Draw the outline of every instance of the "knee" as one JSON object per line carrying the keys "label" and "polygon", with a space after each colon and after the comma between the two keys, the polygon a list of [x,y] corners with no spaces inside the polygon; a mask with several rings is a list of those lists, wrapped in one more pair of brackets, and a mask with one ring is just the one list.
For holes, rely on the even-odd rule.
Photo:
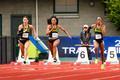
{"label": "knee", "polygon": [[24,50],[27,51],[29,49],[26,47],[24,47]]}
{"label": "knee", "polygon": [[95,52],[97,49],[98,51],[98,47],[94,47]]}
{"label": "knee", "polygon": [[56,48],[58,46],[54,44],[53,47],[54,48]]}

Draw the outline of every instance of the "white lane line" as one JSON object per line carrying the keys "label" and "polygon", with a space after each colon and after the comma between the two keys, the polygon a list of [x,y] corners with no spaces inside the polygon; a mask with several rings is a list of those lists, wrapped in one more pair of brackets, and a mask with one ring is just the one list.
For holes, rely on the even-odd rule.
{"label": "white lane line", "polygon": [[[84,67],[81,67],[81,66],[75,66],[75,68],[73,66],[67,66],[67,67],[62,68],[62,66],[54,66],[54,67],[45,66],[45,67],[36,67],[34,68],[35,70],[33,70],[33,67],[32,68],[31,67],[26,67],[26,66],[24,67],[22,66],[22,67],[15,67],[10,69],[11,71],[14,71],[14,69],[16,70],[18,70],[14,72],[15,73],[19,71],[19,72],[22,72],[23,71],[23,72],[28,72],[31,71],[31,69],[32,69],[33,71],[39,71],[41,72],[46,70],[55,70],[55,69],[57,70],[62,68],[62,69],[66,69],[67,68],[67,69],[71,69],[71,68],[73,69],[76,70],[77,68],[84,69]],[[8,72],[4,74],[10,74],[10,73],[13,73],[13,72]],[[86,68],[85,69],[90,68],[89,66],[86,66]],[[97,67],[96,68],[97,68]],[[31,69],[30,69],[31,68]],[[3,71],[3,70],[2,70]],[[41,70],[41,71],[40,70]],[[0,78],[1,78],[1,77]]]}
{"label": "white lane line", "polygon": [[[77,68],[73,68],[74,67],[72,66],[68,67],[67,68],[68,69],[68,68],[72,68],[74,69],[73,70],[65,70],[67,71],[63,70],[65,71],[60,70],[62,71],[55,71],[57,72],[54,71],[42,74],[41,75],[54,74],[55,73],[64,72],[68,72],[76,70],[76,69]],[[28,74],[29,73],[22,75],[17,76],[19,75],[15,76],[17,77],[21,77],[19,76],[23,77],[33,75],[37,75],[35,74],[30,73]],[[7,78],[14,77],[14,75],[10,76],[0,77],[1,78]],[[77,69],[78,70],[85,70],[85,68],[81,68],[79,67],[81,66],[78,66],[76,67],[81,69]],[[58,67],[54,67],[53,69],[60,69]],[[94,68],[91,69],[90,67],[91,71],[93,69],[93,70],[98,68],[96,66],[96,68],[92,69]],[[90,69],[88,68],[86,68],[86,69]],[[42,70],[44,69],[39,69]],[[111,67],[110,65],[109,67]],[[49,69],[49,68],[48,67],[48,69]],[[51,69],[52,69],[52,68],[51,67]],[[66,69],[66,68],[65,68],[65,69]]]}
{"label": "white lane line", "polygon": [[[115,71],[113,70],[107,70],[109,71],[105,71],[93,72],[89,73],[85,74],[87,73],[83,74],[84,73],[80,74],[81,73],[69,75],[54,77],[48,78],[44,78],[44,80],[49,80],[56,79],[69,77],[81,76],[88,75],[86,76],[98,73],[109,72]],[[35,78],[34,80],[36,80]],[[97,80],[98,80],[98,79],[97,78]]]}
{"label": "white lane line", "polygon": [[[6,78],[15,77],[13,76],[18,77],[23,77],[27,76],[40,75],[45,75],[58,73],[69,72],[76,71],[74,69],[70,70],[63,70],[65,69],[61,70],[60,68],[60,71],[56,71],[48,72],[40,74],[27,73],[27,74],[18,75],[14,76],[16,75],[8,76],[3,77],[5,76],[0,77],[1,78]],[[86,68],[88,71],[88,69],[93,70],[98,68]],[[79,68],[81,69],[76,69],[79,70],[85,70],[85,68]],[[69,67],[66,69],[71,68],[73,67]],[[59,69],[58,68],[58,70],[59,70]]]}
{"label": "white lane line", "polygon": [[120,75],[114,75],[116,76],[112,76],[100,78],[91,79],[94,80],[100,80],[104,79],[107,80],[112,78],[116,78],[119,77],[120,79]]}
{"label": "white lane line", "polygon": [[[45,73],[41,75],[46,75],[46,74],[53,74],[53,73],[58,73],[58,72],[69,72],[69,71],[74,71],[74,70],[67,70],[67,71],[56,71],[56,72],[53,72],[53,71],[52,72]],[[21,75],[16,77],[20,77],[21,76],[21,77],[30,76],[30,75],[36,75],[36,74],[33,74],[31,73],[31,74],[26,74],[26,75],[24,74],[24,75]],[[85,70],[85,68],[80,68],[80,66],[76,66],[77,68],[80,68],[80,69],[77,69],[77,70]],[[14,77],[14,76],[5,76],[5,77],[0,77],[0,78],[10,78],[10,77]],[[69,68],[73,68],[73,66],[67,67],[67,69]],[[54,69],[58,69],[58,67],[55,68]],[[97,69],[97,67],[93,69]],[[109,66],[109,67],[112,67],[112,66]],[[89,69],[89,68],[86,68],[86,69]],[[41,69],[42,71],[43,69]],[[48,68],[49,69],[49,68]],[[51,68],[52,69],[52,68]],[[66,68],[65,69],[66,69]],[[75,69],[76,70],[76,69]],[[38,70],[39,71],[39,70]]]}
{"label": "white lane line", "polygon": [[[13,68],[9,70],[9,71],[4,73],[4,74],[8,74],[13,73],[11,74],[18,72],[19,71],[20,72],[27,72],[32,71],[29,69],[33,69],[31,70],[36,69],[34,71],[36,72],[37,71],[43,72],[44,70],[48,71],[46,70],[57,70],[55,69],[60,70],[58,69],[62,70],[60,69],[66,69],[66,68],[62,68],[58,66],[59,67],[49,67],[51,68],[45,67],[40,67],[34,68],[28,67],[28,69],[26,68],[21,67],[23,68]],[[70,69],[74,67],[72,66],[68,67],[67,68],[68,69]],[[79,68],[79,66],[75,67],[78,68]],[[15,72],[9,72],[12,71],[13,71]],[[13,70],[18,70],[16,71]],[[3,70],[2,69],[2,71],[3,71]],[[41,70],[42,70],[43,71],[41,71]],[[0,76],[0,78],[1,78],[1,77]]]}

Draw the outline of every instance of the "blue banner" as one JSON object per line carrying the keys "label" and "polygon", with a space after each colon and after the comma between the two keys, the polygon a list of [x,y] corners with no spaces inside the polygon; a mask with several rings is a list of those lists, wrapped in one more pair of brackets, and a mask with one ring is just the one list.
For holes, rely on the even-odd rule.
{"label": "blue banner", "polygon": [[[76,36],[78,37],[72,37],[72,39],[71,39],[67,37],[60,37],[60,45],[58,46],[59,54],[60,57],[77,57],[78,53],[76,53],[78,49],[78,48],[79,47],[74,45],[82,43],[80,41],[80,37]],[[104,51],[105,56],[106,56],[108,52],[108,48],[111,47],[115,47],[116,48],[117,56],[120,57],[120,37],[118,36],[116,36],[112,37],[114,36],[108,37],[109,36],[105,37],[104,38],[104,44],[105,48]],[[94,54],[94,47],[90,47],[90,49],[92,56],[96,56]],[[90,45],[93,45],[93,36],[90,41]]]}

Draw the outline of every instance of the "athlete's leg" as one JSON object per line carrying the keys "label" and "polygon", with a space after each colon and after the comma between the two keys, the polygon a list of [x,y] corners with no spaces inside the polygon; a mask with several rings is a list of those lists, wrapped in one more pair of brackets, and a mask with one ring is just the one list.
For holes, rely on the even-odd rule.
{"label": "athlete's leg", "polygon": [[56,49],[60,42],[60,40],[58,39],[54,41],[53,44],[53,58],[56,59],[56,51],[57,53]]}
{"label": "athlete's leg", "polygon": [[94,46],[95,54],[96,56],[94,57],[98,58],[98,49],[99,45],[97,41],[95,39],[94,41]]}
{"label": "athlete's leg", "polygon": [[51,52],[52,57],[53,55],[53,42],[52,41],[48,41],[49,48]]}
{"label": "athlete's leg", "polygon": [[24,47],[23,42],[22,44],[19,40],[19,44],[18,44],[21,51],[21,56],[24,56]]}
{"label": "athlete's leg", "polygon": [[105,69],[105,63],[104,65],[105,60],[104,55],[104,44],[105,43],[101,42],[100,47],[101,58],[102,62],[101,69]]}
{"label": "athlete's leg", "polygon": [[28,48],[30,44],[29,40],[25,42],[24,49],[24,55],[25,59],[24,57],[25,61],[26,61],[28,57],[28,52],[27,54]]}
{"label": "athlete's leg", "polygon": [[96,57],[95,62],[97,65],[98,61],[98,49],[99,45],[97,41],[95,40],[94,39],[94,44],[95,56]]}
{"label": "athlete's leg", "polygon": [[100,45],[100,51],[101,55],[102,65],[105,61],[104,52],[104,43],[102,41]]}
{"label": "athlete's leg", "polygon": [[19,46],[19,50],[17,62],[23,62],[24,60],[24,43],[23,43],[19,41],[18,46]]}

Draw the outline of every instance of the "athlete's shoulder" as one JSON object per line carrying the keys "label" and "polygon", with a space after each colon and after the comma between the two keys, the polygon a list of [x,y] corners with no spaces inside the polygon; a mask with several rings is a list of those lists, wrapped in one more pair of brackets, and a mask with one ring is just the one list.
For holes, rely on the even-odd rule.
{"label": "athlete's shoulder", "polygon": [[33,27],[33,25],[29,24],[28,23],[29,27]]}
{"label": "athlete's shoulder", "polygon": [[23,27],[23,24],[20,24],[19,27]]}
{"label": "athlete's shoulder", "polygon": [[46,26],[51,27],[51,25],[49,24]]}
{"label": "athlete's shoulder", "polygon": [[33,25],[29,24],[29,27],[32,28],[33,28]]}
{"label": "athlete's shoulder", "polygon": [[48,23],[47,28],[51,28],[51,25],[49,24]]}
{"label": "athlete's shoulder", "polygon": [[61,27],[63,27],[59,24],[56,26]]}
{"label": "athlete's shoulder", "polygon": [[20,30],[23,28],[23,24],[20,24],[18,27],[19,31]]}

